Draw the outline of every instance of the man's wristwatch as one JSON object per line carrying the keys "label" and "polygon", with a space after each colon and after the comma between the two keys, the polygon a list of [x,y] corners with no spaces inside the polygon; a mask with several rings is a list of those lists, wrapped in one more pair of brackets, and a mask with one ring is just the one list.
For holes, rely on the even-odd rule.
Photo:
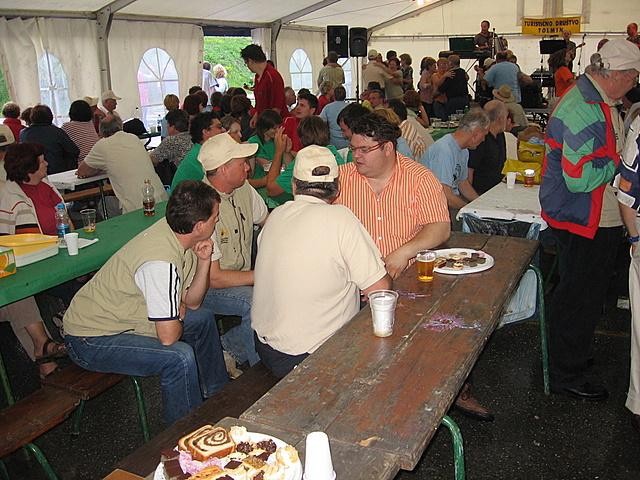
{"label": "man's wristwatch", "polygon": [[640,236],[629,236],[628,239],[629,243],[634,244],[639,242],[640,240]]}

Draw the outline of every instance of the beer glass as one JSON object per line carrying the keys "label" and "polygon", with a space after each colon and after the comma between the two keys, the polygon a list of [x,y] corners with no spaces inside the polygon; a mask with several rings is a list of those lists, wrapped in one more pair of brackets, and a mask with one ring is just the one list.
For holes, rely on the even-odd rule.
{"label": "beer glass", "polygon": [[418,252],[416,256],[416,261],[418,276],[418,280],[422,282],[430,282],[433,280],[434,266],[436,258],[436,252],[428,250],[424,250]]}

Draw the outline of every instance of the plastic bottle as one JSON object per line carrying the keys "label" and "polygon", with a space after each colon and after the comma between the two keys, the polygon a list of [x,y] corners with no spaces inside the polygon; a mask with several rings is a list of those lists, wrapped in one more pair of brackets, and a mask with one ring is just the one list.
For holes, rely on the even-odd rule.
{"label": "plastic bottle", "polygon": [[157,120],[157,132],[160,134],[162,131],[162,119],[161,115],[158,115]]}
{"label": "plastic bottle", "polygon": [[56,207],[55,217],[59,246],[66,246],[66,243],[64,239],[64,235],[70,232],[70,222],[68,214],[65,207],[65,203],[59,203]]}
{"label": "plastic bottle", "polygon": [[155,204],[154,189],[149,179],[146,179],[143,186],[142,190],[143,202],[143,211],[145,216],[151,216],[155,215]]}

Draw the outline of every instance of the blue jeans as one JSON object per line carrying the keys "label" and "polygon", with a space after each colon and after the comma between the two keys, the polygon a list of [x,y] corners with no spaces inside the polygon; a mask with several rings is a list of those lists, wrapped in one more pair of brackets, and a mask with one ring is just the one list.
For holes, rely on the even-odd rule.
{"label": "blue jeans", "polygon": [[212,310],[215,314],[241,316],[241,324],[231,329],[220,338],[224,349],[232,354],[239,363],[249,362],[251,366],[255,365],[259,360],[254,344],[253,331],[251,327],[251,309],[253,290],[253,286],[240,286],[225,288],[209,288],[202,305]]}
{"label": "blue jeans", "polygon": [[138,376],[160,375],[163,404],[163,418],[167,424],[173,423],[203,402],[203,397],[208,398],[222,388],[228,381],[218,331],[211,311],[201,308],[194,311],[188,310],[184,320],[183,335],[179,341],[169,346],[163,346],[157,338],[127,333],[106,336],[88,337],[65,336],[65,342],[70,358],[82,368],[92,371]]}

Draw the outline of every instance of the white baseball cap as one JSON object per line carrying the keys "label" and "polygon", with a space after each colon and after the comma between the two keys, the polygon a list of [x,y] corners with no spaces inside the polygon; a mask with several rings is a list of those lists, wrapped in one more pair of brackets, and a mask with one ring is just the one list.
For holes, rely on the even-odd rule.
{"label": "white baseball cap", "polygon": [[307,182],[333,182],[339,175],[338,166],[334,155],[327,147],[315,145],[311,145],[299,150],[295,158],[293,173],[294,178]]}
{"label": "white baseball cap", "polygon": [[599,53],[605,69],[612,70],[627,70],[634,69],[640,73],[640,49],[633,43],[625,39],[620,38],[611,40],[606,43],[600,48]]}
{"label": "white baseball cap", "polygon": [[205,172],[217,169],[231,160],[237,158],[246,158],[255,154],[258,149],[258,144],[250,143],[238,143],[227,133],[216,135],[205,142],[202,146],[198,155],[198,160],[202,165]]}

